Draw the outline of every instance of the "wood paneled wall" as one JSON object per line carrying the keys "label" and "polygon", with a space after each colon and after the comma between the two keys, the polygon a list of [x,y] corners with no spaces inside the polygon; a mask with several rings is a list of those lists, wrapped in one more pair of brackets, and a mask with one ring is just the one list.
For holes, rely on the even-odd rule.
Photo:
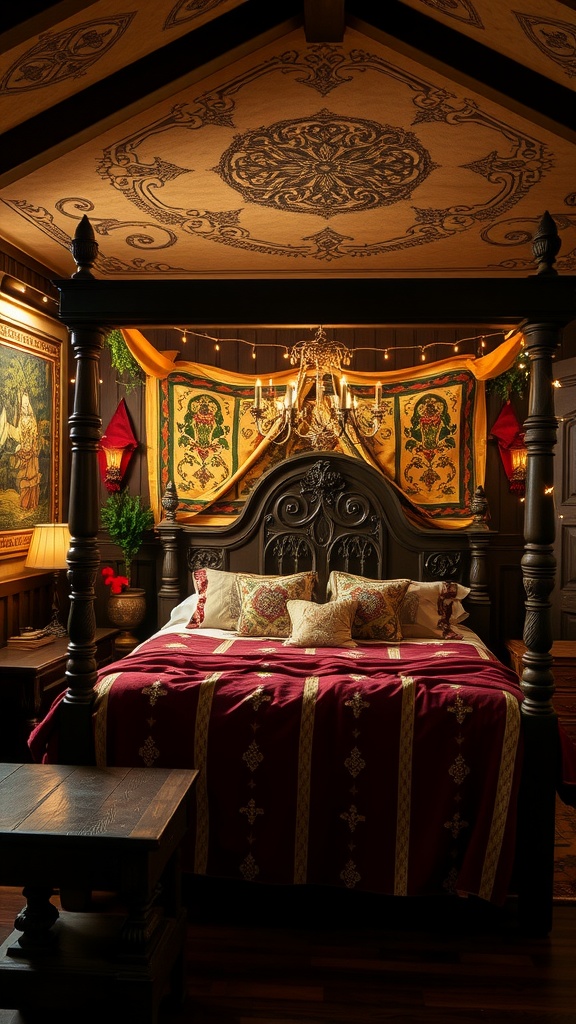
{"label": "wood paneled wall", "polygon": [[[8,637],[18,634],[21,629],[27,626],[42,628],[47,625],[51,617],[52,586],[53,578],[52,574],[43,573],[39,575],[29,575],[0,581],[0,646],[5,646]],[[65,623],[65,617],[60,620]]]}

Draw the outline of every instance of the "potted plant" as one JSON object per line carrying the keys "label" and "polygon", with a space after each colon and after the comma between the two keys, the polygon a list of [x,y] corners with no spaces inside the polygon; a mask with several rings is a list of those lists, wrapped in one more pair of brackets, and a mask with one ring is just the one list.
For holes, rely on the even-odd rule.
{"label": "potted plant", "polygon": [[116,647],[127,651],[132,649],[138,641],[132,632],[143,620],[146,609],[145,597],[147,592],[142,588],[131,587],[131,575],[132,561],[142,545],[146,531],[152,528],[154,521],[151,507],[143,505],[139,495],[131,495],[124,490],[109,495],[101,510],[101,520],[103,527],[107,530],[112,541],[118,545],[124,556],[125,576],[119,576],[109,567],[103,567],[102,574],[104,581],[110,588],[107,611],[110,622],[122,631],[116,641]]}

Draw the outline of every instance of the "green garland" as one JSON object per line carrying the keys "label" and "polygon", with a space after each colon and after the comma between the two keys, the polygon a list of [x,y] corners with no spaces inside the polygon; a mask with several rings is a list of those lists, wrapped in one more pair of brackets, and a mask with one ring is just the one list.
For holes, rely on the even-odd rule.
{"label": "green garland", "polygon": [[108,333],[105,342],[110,351],[112,366],[117,370],[122,379],[118,382],[124,385],[128,394],[144,383],[144,373],[128,348],[120,330],[115,329]]}
{"label": "green garland", "polygon": [[523,396],[528,386],[530,375],[530,366],[529,359],[525,352],[521,349],[510,369],[487,382],[487,393],[499,395],[503,401],[508,401],[512,394]]}

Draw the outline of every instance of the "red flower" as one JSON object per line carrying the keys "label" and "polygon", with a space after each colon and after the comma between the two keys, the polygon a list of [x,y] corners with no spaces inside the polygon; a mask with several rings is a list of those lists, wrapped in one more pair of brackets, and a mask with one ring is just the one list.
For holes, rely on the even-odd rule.
{"label": "red flower", "polygon": [[109,586],[112,594],[117,594],[121,593],[124,587],[129,587],[129,581],[127,577],[121,575],[117,575],[111,567],[107,566],[102,568],[101,573],[105,584]]}

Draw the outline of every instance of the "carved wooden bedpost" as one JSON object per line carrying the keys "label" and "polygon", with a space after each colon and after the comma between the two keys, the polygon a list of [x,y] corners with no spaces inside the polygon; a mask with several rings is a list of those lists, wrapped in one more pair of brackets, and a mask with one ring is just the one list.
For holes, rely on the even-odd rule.
{"label": "carved wooden bedpost", "polygon": [[161,583],[158,595],[158,619],[159,625],[165,624],[168,620],[172,611],[181,600],[183,596],[180,589],[180,576],[178,554],[178,542],[180,527],[176,521],[176,512],[178,505],[178,497],[174,483],[170,481],[167,485],[166,490],[161,502],[165,513],[164,517],[157,527],[162,547],[162,566]]}
{"label": "carved wooden bedpost", "polygon": [[484,638],[490,637],[491,604],[488,587],[487,555],[491,539],[487,520],[488,516],[488,501],[483,487],[479,485],[476,489],[470,507],[473,517],[472,523],[468,530],[468,538],[470,550],[470,565],[469,582],[470,592],[467,602],[470,607],[472,628]]}
{"label": "carved wooden bedpost", "polygon": [[[555,536],[554,454],[557,432],[553,395],[553,357],[559,343],[562,324],[554,322],[552,310],[550,320],[526,323],[523,328],[527,352],[531,363],[529,410],[524,424],[527,458],[525,513],[525,546],[522,564],[523,581],[526,594],[522,686],[524,697],[522,709],[526,767],[523,778],[520,812],[521,840],[533,854],[532,865],[518,881],[522,907],[525,896],[531,919],[544,934],[551,928],[556,773],[558,764],[558,743],[557,722],[552,703],[554,684],[551,649],[552,637],[550,596],[554,587],[556,565],[553,548]],[[560,245],[555,225],[551,217],[545,214],[534,240],[534,255],[540,265],[539,274],[557,275],[552,266]],[[535,804],[539,809],[537,818],[531,811]],[[523,865],[530,864],[530,857],[523,856]]]}
{"label": "carved wooden bedpost", "polygon": [[[75,327],[69,334],[76,366],[73,410],[69,418],[71,451],[69,518],[71,545],[68,555],[68,577],[71,599],[68,626],[69,638],[66,674],[68,690],[60,706],[62,726],[59,759],[62,763],[94,763],[91,712],[96,678],[95,609],[95,581],[100,559],[97,537],[99,524],[97,455],[101,431],[101,419],[99,413],[99,363],[105,335],[105,328],[89,325]],[[73,278],[93,278],[91,268],[97,256],[97,246],[92,228],[87,218],[82,217],[71,248],[78,269]]]}

